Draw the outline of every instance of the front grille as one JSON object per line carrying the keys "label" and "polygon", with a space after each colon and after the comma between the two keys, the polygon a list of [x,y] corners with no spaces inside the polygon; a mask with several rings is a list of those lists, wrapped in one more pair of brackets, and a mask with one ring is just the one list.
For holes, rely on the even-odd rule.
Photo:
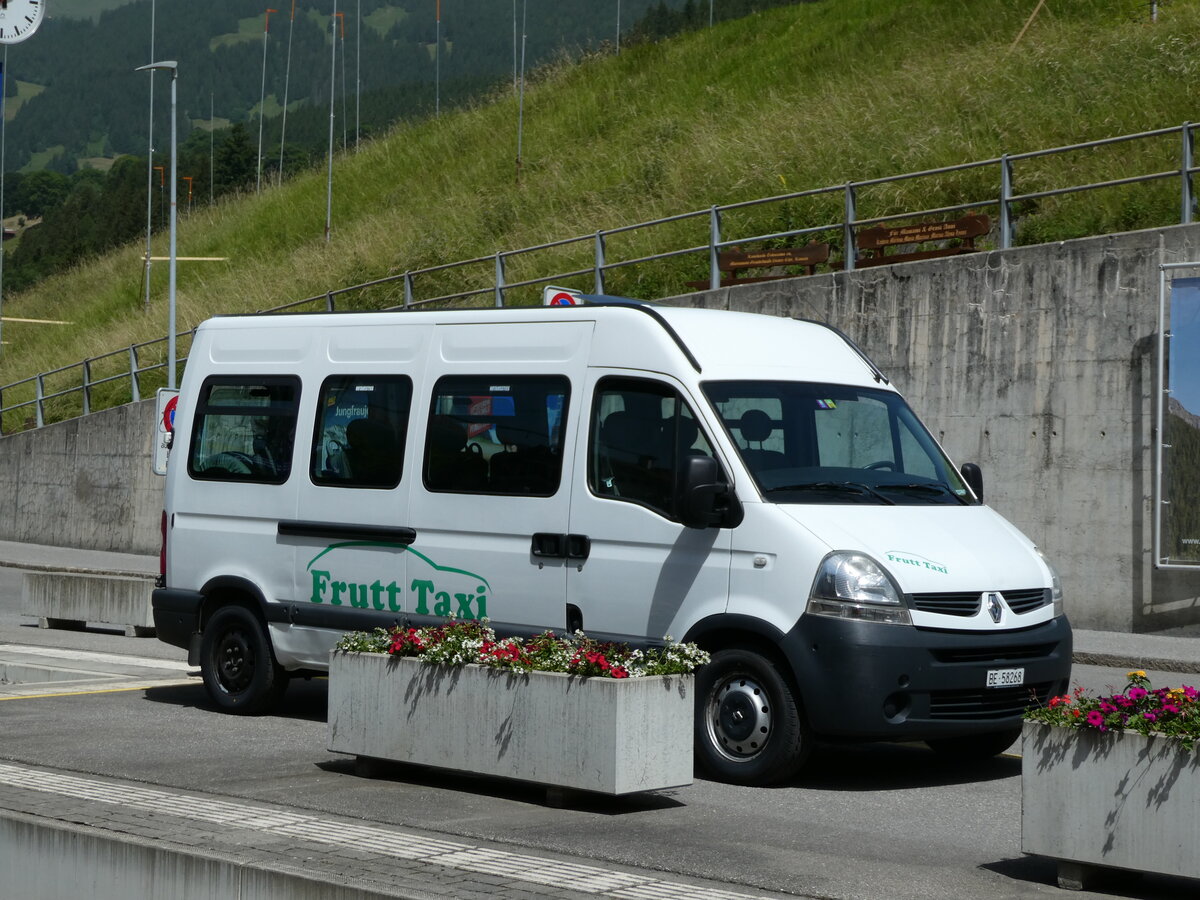
{"label": "front grille", "polygon": [[936,691],[930,693],[930,718],[944,720],[984,720],[1017,717],[1030,705],[1043,705],[1049,700],[1050,682],[1017,687],[1003,688]]}
{"label": "front grille", "polygon": [[[945,593],[917,593],[910,595],[910,604],[913,609],[924,612],[963,617],[973,617],[979,613],[983,592],[947,592]],[[1050,592],[1042,587],[1033,589],[1013,590],[1001,592],[1006,603],[1015,614],[1024,614],[1040,608],[1050,602]]]}
{"label": "front grille", "polygon": [[939,663],[958,663],[1007,662],[1033,660],[1049,657],[1057,645],[1053,642],[1033,645],[1026,645],[987,647],[967,647],[930,650],[932,654]]}
{"label": "front grille", "polygon": [[925,612],[964,617],[971,617],[977,614],[980,608],[981,596],[979,592],[956,592],[952,593],[920,593],[911,595],[911,604],[914,609]]}
{"label": "front grille", "polygon": [[1029,590],[1007,591],[1002,592],[1004,599],[1012,611],[1017,614],[1024,614],[1047,605],[1050,601],[1050,591],[1046,589],[1027,589]]}

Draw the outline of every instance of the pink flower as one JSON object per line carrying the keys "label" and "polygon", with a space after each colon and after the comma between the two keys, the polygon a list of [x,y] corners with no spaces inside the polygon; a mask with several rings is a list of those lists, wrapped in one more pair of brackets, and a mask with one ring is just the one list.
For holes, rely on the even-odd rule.
{"label": "pink flower", "polygon": [[1087,716],[1087,722],[1090,726],[1099,728],[1103,726],[1104,720],[1102,713],[1096,710],[1091,710]]}
{"label": "pink flower", "polygon": [[1143,699],[1147,696],[1146,690],[1140,687],[1133,687],[1128,691],[1128,695],[1131,700],[1136,701]]}

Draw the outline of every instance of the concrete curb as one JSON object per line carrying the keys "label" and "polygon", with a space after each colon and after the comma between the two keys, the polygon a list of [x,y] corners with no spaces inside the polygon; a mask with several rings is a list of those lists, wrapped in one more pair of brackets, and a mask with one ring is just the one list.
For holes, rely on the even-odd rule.
{"label": "concrete curb", "polygon": [[164,896],[192,900],[224,900],[231,897],[254,897],[260,900],[428,900],[436,895],[426,891],[407,890],[401,885],[386,891],[350,885],[344,873],[338,882],[309,872],[293,871],[212,851],[196,852],[180,846],[121,835],[99,827],[76,824],[0,809],[0,870],[5,871],[6,895],[32,900],[54,900],[70,896],[87,896],[96,900],[150,900]]}

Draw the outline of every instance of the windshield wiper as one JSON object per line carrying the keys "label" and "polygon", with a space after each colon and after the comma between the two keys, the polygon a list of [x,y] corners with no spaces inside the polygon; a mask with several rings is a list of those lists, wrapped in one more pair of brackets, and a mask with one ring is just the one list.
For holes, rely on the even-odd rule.
{"label": "windshield wiper", "polygon": [[842,482],[822,481],[780,486],[767,489],[764,493],[768,494],[787,491],[830,491],[872,496],[886,505],[895,505],[895,502],[868,485],[855,482]]}
{"label": "windshield wiper", "polygon": [[939,483],[927,482],[923,483],[893,484],[880,485],[884,490],[916,491],[950,496],[963,505],[969,505],[969,500],[955,492],[946,485]]}

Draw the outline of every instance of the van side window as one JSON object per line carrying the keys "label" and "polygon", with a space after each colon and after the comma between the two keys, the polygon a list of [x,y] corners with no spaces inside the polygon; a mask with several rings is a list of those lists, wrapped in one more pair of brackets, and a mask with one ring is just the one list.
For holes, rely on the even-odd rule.
{"label": "van side window", "polygon": [[408,376],[388,375],[338,375],[327,377],[321,388],[310,462],[310,478],[318,485],[349,487],[393,488],[400,482],[412,392],[412,381]]}
{"label": "van side window", "polygon": [[570,389],[569,380],[560,376],[445,376],[434,387],[426,446],[424,481],[430,491],[536,496],[550,496],[557,492],[561,479],[563,430]]}
{"label": "van side window", "polygon": [[299,378],[279,376],[211,376],[201,385],[188,462],[189,475],[197,479],[280,484],[287,480],[291,468],[300,386]]}
{"label": "van side window", "polygon": [[589,446],[588,482],[593,493],[646,506],[670,518],[676,518],[677,483],[687,458],[694,455],[712,456],[713,452],[692,411],[678,393],[668,385],[640,379],[609,378],[600,382],[595,393],[592,411]]}

